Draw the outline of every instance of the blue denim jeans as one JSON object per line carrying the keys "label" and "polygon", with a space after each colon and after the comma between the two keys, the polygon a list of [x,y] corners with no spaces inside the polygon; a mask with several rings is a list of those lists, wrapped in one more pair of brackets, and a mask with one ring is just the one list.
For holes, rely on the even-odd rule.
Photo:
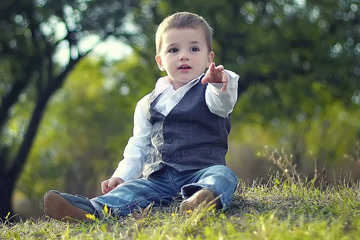
{"label": "blue denim jeans", "polygon": [[188,198],[193,194],[201,189],[211,189],[216,195],[220,197],[222,208],[226,208],[229,205],[237,185],[237,177],[228,167],[221,165],[217,165],[199,170],[192,170],[180,172],[171,167],[166,166],[146,178],[142,178],[125,182],[106,194],[90,200],[100,214],[105,204],[110,209],[115,216],[125,216],[139,208],[144,208],[153,203],[156,206],[166,206],[172,203],[176,197],[181,195],[184,199]]}

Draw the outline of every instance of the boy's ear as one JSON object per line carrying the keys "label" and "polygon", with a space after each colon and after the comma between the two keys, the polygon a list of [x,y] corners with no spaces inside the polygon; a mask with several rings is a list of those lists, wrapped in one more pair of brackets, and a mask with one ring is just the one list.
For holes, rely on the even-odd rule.
{"label": "boy's ear", "polygon": [[214,56],[215,55],[213,51],[210,51],[208,55],[207,69],[208,67],[209,69],[210,64],[213,62]]}
{"label": "boy's ear", "polygon": [[162,61],[160,55],[156,55],[155,58],[156,64],[157,62],[158,68],[162,71],[164,71],[165,70],[162,64]]}

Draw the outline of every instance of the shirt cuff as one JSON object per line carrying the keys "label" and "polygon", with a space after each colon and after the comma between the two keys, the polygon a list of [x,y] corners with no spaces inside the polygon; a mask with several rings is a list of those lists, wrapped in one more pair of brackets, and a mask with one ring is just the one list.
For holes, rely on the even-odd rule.
{"label": "shirt cuff", "polygon": [[134,169],[133,171],[133,166],[132,166],[125,164],[121,164],[121,162],[120,162],[117,168],[113,174],[111,178],[118,177],[126,181],[132,180],[137,178],[139,176],[135,176]]}

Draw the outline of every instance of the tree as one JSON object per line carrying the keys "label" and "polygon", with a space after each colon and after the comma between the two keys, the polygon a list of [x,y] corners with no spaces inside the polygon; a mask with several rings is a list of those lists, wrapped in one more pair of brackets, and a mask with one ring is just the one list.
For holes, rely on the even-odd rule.
{"label": "tree", "polygon": [[[38,129],[44,112],[51,96],[61,87],[69,74],[80,60],[90,52],[92,48],[83,49],[81,44],[88,36],[96,35],[99,43],[110,36],[120,38],[137,33],[134,29],[127,28],[127,19],[132,8],[137,5],[139,1],[129,1],[103,0],[96,1],[44,0],[35,1],[29,0],[9,0],[0,3],[0,29],[2,33],[0,37],[0,64],[3,79],[0,88],[1,103],[0,108],[0,204],[0,218],[5,216],[11,211],[11,198],[16,181],[24,166]],[[15,137],[10,134],[9,122],[17,116],[12,116],[12,110],[21,99],[33,107],[32,112],[27,115],[25,124],[17,127]],[[68,52],[67,56],[62,66],[57,63],[55,55],[61,46],[65,46]]]}

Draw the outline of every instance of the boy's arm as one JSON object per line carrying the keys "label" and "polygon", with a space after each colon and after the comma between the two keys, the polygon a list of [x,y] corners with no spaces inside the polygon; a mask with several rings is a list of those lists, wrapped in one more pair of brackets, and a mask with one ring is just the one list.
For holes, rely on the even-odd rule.
{"label": "boy's arm", "polygon": [[124,160],[120,161],[117,168],[113,174],[112,178],[118,177],[126,181],[138,178],[141,174],[143,170],[143,167],[150,149],[150,137],[152,124],[147,120],[144,110],[148,95],[138,102],[135,109],[134,117],[134,121],[133,136],[129,140],[127,145],[124,151]]}
{"label": "boy's arm", "polygon": [[202,81],[203,84],[210,83],[206,90],[205,96],[206,102],[211,112],[219,116],[224,118],[228,117],[233,110],[235,104],[237,100],[238,87],[238,83],[239,75],[233,72],[228,70],[224,70],[224,67],[221,65],[215,67],[215,63],[211,63],[211,64]]}

